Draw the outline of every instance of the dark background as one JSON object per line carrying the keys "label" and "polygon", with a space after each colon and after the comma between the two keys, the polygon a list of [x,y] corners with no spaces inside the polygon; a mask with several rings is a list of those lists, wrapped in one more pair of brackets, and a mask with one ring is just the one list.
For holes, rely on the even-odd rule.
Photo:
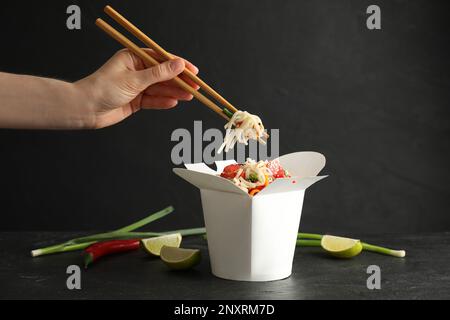
{"label": "dark background", "polygon": [[[450,98],[448,5],[443,1],[412,0],[406,1],[263,0],[129,1],[62,1],[6,1],[0,9],[0,70],[59,78],[74,81],[94,71],[121,47],[92,25],[106,3],[111,4],[171,52],[184,56],[200,67],[202,77],[235,104],[261,116],[268,128],[280,128],[281,154],[304,150],[320,151],[327,156],[328,163],[324,172],[331,177],[308,190],[302,216],[303,231],[353,233],[408,233],[450,230],[449,153],[449,110]],[[169,204],[176,206],[177,213],[154,226],[159,229],[203,226],[199,192],[172,173],[170,135],[177,128],[193,129],[193,120],[202,120],[204,128],[223,127],[223,121],[195,101],[174,110],[141,112],[123,123],[103,130],[78,132],[0,131],[1,211],[0,230],[79,230],[110,229],[127,224]],[[66,27],[66,7],[77,3],[82,9],[82,31],[69,31]],[[366,8],[371,4],[380,5],[382,12],[382,31],[369,31],[366,27]]]}

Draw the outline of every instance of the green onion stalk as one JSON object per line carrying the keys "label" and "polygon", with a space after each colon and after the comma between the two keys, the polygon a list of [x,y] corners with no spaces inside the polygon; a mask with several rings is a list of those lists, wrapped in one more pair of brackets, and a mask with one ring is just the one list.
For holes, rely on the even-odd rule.
{"label": "green onion stalk", "polygon": [[[324,236],[317,234],[299,233],[297,239],[297,246],[304,247],[321,247],[321,240]],[[364,251],[374,252],[375,253],[386,255],[403,258],[407,253],[403,250],[395,250],[362,242],[361,243]]]}
{"label": "green onion stalk", "polygon": [[406,252],[403,250],[393,250],[391,249],[378,246],[369,244],[362,242],[363,250],[381,254],[402,258],[406,256]]}
{"label": "green onion stalk", "polygon": [[226,108],[222,108],[224,109],[222,110],[225,115],[229,118],[231,119],[233,116],[234,115],[233,112],[232,112]]}
{"label": "green onion stalk", "polygon": [[112,232],[96,234],[94,235],[69,240],[60,244],[38,249],[31,251],[31,255],[34,257],[45,255],[82,250],[99,241],[134,239],[139,239],[155,237],[167,234],[175,233],[179,233],[184,236],[201,235],[206,233],[206,229],[202,228],[187,229],[165,232],[132,232],[159,219],[160,219],[173,212],[174,208],[170,206],[147,217],[132,224]]}

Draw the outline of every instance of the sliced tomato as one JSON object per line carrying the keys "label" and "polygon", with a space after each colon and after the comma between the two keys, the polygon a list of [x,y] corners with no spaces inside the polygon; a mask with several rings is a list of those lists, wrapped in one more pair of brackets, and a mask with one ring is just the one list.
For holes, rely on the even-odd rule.
{"label": "sliced tomato", "polygon": [[[233,164],[224,168],[224,170],[221,175],[221,177],[228,179],[232,179],[235,178],[238,171],[241,167],[241,165],[237,164]],[[245,175],[244,174],[243,172],[241,176]]]}

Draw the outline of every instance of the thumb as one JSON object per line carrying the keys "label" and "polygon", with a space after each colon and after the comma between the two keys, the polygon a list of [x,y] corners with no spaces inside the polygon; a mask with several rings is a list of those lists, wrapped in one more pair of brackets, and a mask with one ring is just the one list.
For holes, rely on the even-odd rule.
{"label": "thumb", "polygon": [[170,80],[174,78],[181,73],[182,73],[185,67],[185,62],[181,59],[174,59],[163,63],[153,67],[143,70],[135,72],[135,79],[141,91],[145,90],[147,87],[152,85],[156,83]]}

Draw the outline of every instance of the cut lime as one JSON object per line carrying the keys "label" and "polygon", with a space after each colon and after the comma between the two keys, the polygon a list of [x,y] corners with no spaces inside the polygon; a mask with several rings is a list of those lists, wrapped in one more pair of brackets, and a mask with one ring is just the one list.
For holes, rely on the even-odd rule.
{"label": "cut lime", "polygon": [[160,256],[161,249],[163,246],[174,247],[179,247],[181,243],[182,239],[182,235],[178,233],[176,234],[171,234],[153,238],[145,239],[141,240],[141,247],[149,254],[153,256]]}
{"label": "cut lime", "polygon": [[183,270],[191,268],[195,266],[200,263],[201,259],[201,255],[200,250],[192,249],[185,249],[167,246],[163,246],[160,255],[162,260],[170,269],[177,270]]}
{"label": "cut lime", "polygon": [[361,241],[353,239],[334,236],[324,235],[321,241],[321,247],[325,250],[331,255],[338,258],[351,258],[356,256],[360,254],[363,248]]}

